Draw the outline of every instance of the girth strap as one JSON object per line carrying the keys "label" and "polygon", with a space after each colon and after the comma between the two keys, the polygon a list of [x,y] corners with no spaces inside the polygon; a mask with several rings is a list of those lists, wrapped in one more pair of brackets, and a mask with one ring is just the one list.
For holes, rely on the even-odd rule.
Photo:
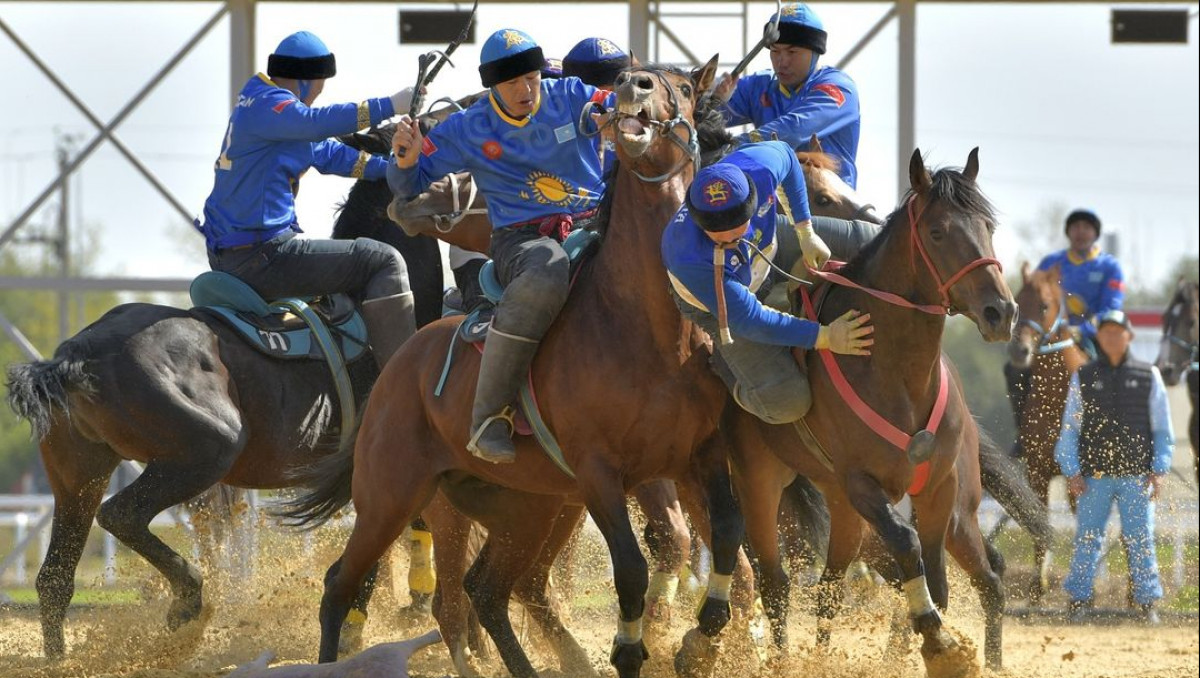
{"label": "girth strap", "polygon": [[356,404],[353,390],[342,354],[324,322],[307,303],[297,298],[286,298],[275,301],[275,305],[284,307],[303,319],[311,330],[315,339],[325,356],[335,385],[341,412],[341,425],[340,434],[342,443],[346,443],[346,437],[352,434],[356,417]]}

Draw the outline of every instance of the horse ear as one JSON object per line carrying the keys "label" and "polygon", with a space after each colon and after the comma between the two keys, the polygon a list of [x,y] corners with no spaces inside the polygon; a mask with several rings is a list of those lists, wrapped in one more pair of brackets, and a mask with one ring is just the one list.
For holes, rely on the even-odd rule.
{"label": "horse ear", "polygon": [[978,158],[978,147],[974,147],[970,152],[963,173],[964,178],[974,183],[978,174],[979,165]]}
{"label": "horse ear", "polygon": [[822,153],[824,152],[819,140],[818,136],[814,133],[811,137],[809,145],[809,151],[817,153]]}
{"label": "horse ear", "polygon": [[1022,261],[1020,273],[1021,271],[1022,281],[1024,285],[1028,285],[1030,281],[1031,277],[1031,266],[1029,260]]}
{"label": "horse ear", "polygon": [[918,194],[924,194],[931,188],[932,180],[923,160],[920,149],[915,149],[910,161],[910,183],[914,192]]}
{"label": "horse ear", "polygon": [[692,71],[691,76],[695,87],[698,92],[706,92],[711,88],[714,81],[718,63],[719,54],[714,54],[706,64],[700,68]]}

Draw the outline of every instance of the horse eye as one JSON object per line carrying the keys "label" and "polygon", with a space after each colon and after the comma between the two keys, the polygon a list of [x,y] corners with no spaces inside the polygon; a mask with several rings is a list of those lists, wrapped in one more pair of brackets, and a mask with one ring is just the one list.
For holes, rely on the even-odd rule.
{"label": "horse eye", "polygon": [[944,237],[944,233],[939,229],[930,229],[930,235],[932,240],[936,242],[940,242]]}
{"label": "horse eye", "polygon": [[684,96],[690,98],[692,95],[692,88],[688,85],[685,84],[681,86],[681,91]]}
{"label": "horse eye", "polygon": [[1042,303],[1040,306],[1040,310],[1042,313],[1046,313],[1049,309],[1049,305],[1048,304]]}
{"label": "horse eye", "polygon": [[822,195],[817,196],[817,204],[821,206],[827,206],[833,204],[832,198],[827,195],[822,194]]}

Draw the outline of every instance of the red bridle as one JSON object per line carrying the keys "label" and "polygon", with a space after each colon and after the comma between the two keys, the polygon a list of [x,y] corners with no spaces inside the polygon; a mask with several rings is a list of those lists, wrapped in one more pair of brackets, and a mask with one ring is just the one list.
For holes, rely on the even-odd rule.
{"label": "red bridle", "polygon": [[969,262],[953,275],[943,281],[917,232],[917,226],[925,208],[914,216],[914,205],[918,196],[913,195],[905,206],[910,223],[910,239],[915,250],[920,253],[923,261],[937,285],[938,293],[941,299],[941,304],[917,304],[890,292],[865,287],[836,273],[810,270],[811,274],[839,285],[857,289],[894,305],[915,310],[934,315],[950,315],[952,306],[949,296],[949,289],[967,274],[977,268],[994,264],[1002,273],[1003,269],[1001,262],[994,258],[984,257]]}

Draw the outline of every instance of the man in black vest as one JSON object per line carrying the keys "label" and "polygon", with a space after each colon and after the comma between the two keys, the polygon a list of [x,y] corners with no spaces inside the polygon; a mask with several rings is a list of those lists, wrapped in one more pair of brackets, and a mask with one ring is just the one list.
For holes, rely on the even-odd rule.
{"label": "man in black vest", "polygon": [[1071,619],[1082,620],[1092,603],[1094,576],[1112,503],[1117,502],[1135,601],[1140,605],[1147,624],[1159,623],[1153,604],[1162,597],[1154,541],[1154,501],[1158,494],[1162,477],[1170,470],[1174,441],[1165,389],[1157,368],[1133,358],[1128,349],[1134,333],[1125,312],[1113,309],[1098,316],[1096,337],[1101,355],[1072,375],[1059,442],[1054,453],[1073,497],[1077,498],[1077,530],[1073,558],[1063,588],[1071,597]]}

